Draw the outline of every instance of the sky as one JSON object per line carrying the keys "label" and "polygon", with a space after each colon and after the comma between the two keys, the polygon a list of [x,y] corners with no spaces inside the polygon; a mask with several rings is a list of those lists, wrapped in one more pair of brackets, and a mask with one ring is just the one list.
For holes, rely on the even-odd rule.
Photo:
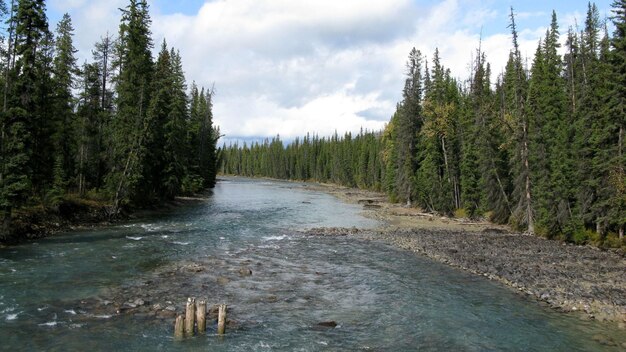
{"label": "sky", "polygon": [[[556,11],[563,40],[569,26],[583,28],[588,0],[547,1],[453,0],[436,1],[427,0],[149,0],[155,55],[165,37],[169,46],[180,50],[188,83],[195,81],[198,86],[210,87],[215,84],[214,120],[225,136],[224,141],[261,139],[279,134],[285,140],[311,133],[327,136],[333,133],[357,132],[361,129],[380,130],[388,122],[401,98],[408,53],[414,46],[429,58],[438,47],[442,62],[461,81],[468,78],[469,66],[480,42],[496,76],[502,71],[512,45],[508,27],[510,6],[515,10],[522,54],[530,60],[550,21],[552,9]],[[71,14],[75,30],[74,40],[80,63],[89,60],[94,43],[107,33],[117,34],[121,8],[127,6],[129,0],[49,0],[47,9],[51,28],[55,28],[63,13]],[[595,1],[603,18],[610,16],[610,0]]]}

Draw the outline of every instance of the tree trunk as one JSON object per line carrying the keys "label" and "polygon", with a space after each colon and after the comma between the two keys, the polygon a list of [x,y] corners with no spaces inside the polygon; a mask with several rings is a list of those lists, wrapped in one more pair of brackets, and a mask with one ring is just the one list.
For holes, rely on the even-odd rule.
{"label": "tree trunk", "polygon": [[528,137],[527,124],[524,120],[523,127],[523,151],[522,149],[523,157],[523,162],[525,170],[525,186],[526,208],[526,212],[528,228],[528,232],[531,234],[534,234],[534,222],[532,209],[531,188],[530,175],[529,158]]}
{"label": "tree trunk", "polygon": [[12,67],[11,63],[12,61],[12,57],[14,57],[13,52],[15,49],[13,43],[13,37],[14,37],[13,33],[14,29],[13,27],[14,23],[13,19],[14,7],[14,0],[12,0],[11,5],[9,21],[8,45],[7,54],[7,65],[5,73],[4,100],[3,98],[3,112],[6,112],[8,108],[8,94],[10,79],[9,72]]}
{"label": "tree trunk", "polygon": [[411,207],[412,206],[411,199],[411,191],[412,186],[410,180],[409,182],[407,198],[407,207]]}
{"label": "tree trunk", "polygon": [[456,182],[453,183],[450,173],[446,147],[445,142],[445,137],[441,135],[441,141],[442,151],[444,158],[444,162],[446,173],[448,183],[452,185],[453,187],[453,201],[456,208],[460,208],[460,202],[457,197],[456,186]]}

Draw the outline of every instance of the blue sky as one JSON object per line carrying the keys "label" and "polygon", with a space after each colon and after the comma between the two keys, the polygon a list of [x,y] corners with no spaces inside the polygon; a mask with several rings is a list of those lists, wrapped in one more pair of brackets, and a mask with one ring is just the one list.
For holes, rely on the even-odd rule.
{"label": "blue sky", "polygon": [[[482,34],[482,46],[496,76],[502,70],[511,46],[508,15],[510,6],[515,8],[522,54],[530,57],[549,23],[552,9],[556,9],[562,34],[577,23],[583,25],[588,2],[579,0],[563,1],[546,1],[446,0],[442,1],[400,0],[211,0],[150,0],[155,48],[165,37],[169,45],[180,50],[188,81],[207,87],[216,84],[215,116],[227,138],[236,139],[270,136],[278,133],[287,139],[310,132],[328,135],[334,132],[357,131],[362,127],[370,130],[381,129],[393,113],[401,92],[407,54],[414,45],[429,58],[438,46],[442,61],[460,81],[467,79],[467,71]],[[108,31],[115,35],[119,21],[119,8],[126,6],[128,0],[48,0],[48,10],[52,29],[64,12],[70,12],[76,29],[75,41],[80,61],[88,60],[94,43]],[[602,16],[609,15],[611,0],[596,1]]]}

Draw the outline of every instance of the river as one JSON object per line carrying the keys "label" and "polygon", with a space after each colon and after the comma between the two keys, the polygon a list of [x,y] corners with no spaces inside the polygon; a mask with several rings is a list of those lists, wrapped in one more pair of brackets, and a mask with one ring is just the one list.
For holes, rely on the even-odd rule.
{"label": "river", "polygon": [[[360,206],[343,203],[328,194],[306,190],[301,184],[233,178],[221,180],[207,200],[134,221],[90,230],[74,231],[0,250],[0,350],[107,350],[157,351],[163,350],[285,351],[403,350],[464,351],[504,350],[515,351],[579,351],[612,350],[591,339],[596,334],[624,334],[607,326],[552,311],[498,284],[383,244],[346,237],[303,236],[296,231],[316,227],[345,227],[374,228],[380,224],[362,216]],[[213,324],[207,334],[182,341],[173,341],[173,319],[159,320],[125,314],[107,315],[81,310],[80,301],[101,300],[112,292],[144,282],[149,285],[156,272],[181,261],[197,260],[215,263],[216,276],[232,274],[242,265],[250,265],[254,274],[246,277],[231,275],[227,282],[219,284],[212,279],[201,284],[207,289],[209,304],[225,302],[233,309],[228,316],[239,323],[222,338],[215,337]],[[335,328],[320,327],[318,323],[332,320],[338,324]],[[197,293],[179,292],[181,297]]]}

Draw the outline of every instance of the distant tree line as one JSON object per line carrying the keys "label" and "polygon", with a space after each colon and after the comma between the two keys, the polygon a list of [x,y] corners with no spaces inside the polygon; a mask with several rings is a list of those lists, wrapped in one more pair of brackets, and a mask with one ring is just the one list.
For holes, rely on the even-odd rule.
{"label": "distant tree line", "polygon": [[626,0],[615,0],[611,19],[615,29],[611,35],[596,6],[589,4],[583,29],[568,28],[563,57],[559,53],[561,36],[555,12],[544,38],[539,42],[530,68],[521,56],[513,8],[510,17],[512,48],[504,71],[493,83],[491,69],[482,50],[478,49],[466,81],[457,81],[442,64],[439,52],[435,51],[431,63],[416,49],[411,50],[407,64],[407,75],[401,101],[383,133],[369,132],[332,138],[306,137],[285,146],[278,137],[260,144],[224,146],[221,173],[319,181],[384,191],[394,201],[417,205],[427,211],[473,218],[485,217],[496,223],[509,223],[517,229],[551,238],[558,238],[579,243],[593,242],[597,244],[619,245],[623,240],[626,223],[626,190],[624,140],[626,120]]}
{"label": "distant tree line", "polygon": [[177,195],[193,193],[214,185],[216,170],[216,144],[219,133],[212,121],[213,90],[200,89],[194,84],[188,90],[179,53],[164,42],[155,62],[152,56],[151,21],[146,0],[133,0],[123,9],[118,36],[105,35],[93,48],[92,61],[78,65],[73,40],[74,30],[70,16],[66,13],[58,24],[54,33],[49,30],[44,0],[12,0],[9,5],[0,0],[0,15],[5,19],[6,29],[0,52],[0,85],[2,104],[0,121],[0,238],[9,233],[12,214],[18,209],[37,206],[52,207],[70,196],[103,200],[110,204],[111,215],[115,215],[127,204],[140,206],[172,198]]}

